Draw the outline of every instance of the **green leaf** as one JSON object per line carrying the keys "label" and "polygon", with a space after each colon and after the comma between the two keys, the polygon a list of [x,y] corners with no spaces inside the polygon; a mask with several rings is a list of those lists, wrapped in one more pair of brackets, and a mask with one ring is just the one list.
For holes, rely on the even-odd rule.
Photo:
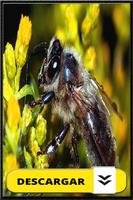
{"label": "green leaf", "polygon": [[19,93],[18,91],[15,95],[18,100],[22,98],[27,95],[32,95],[33,97],[33,91],[31,85],[26,85],[22,87],[19,91]]}
{"label": "green leaf", "polygon": [[36,99],[40,96],[39,95],[38,87],[34,78],[32,74],[30,74],[31,80],[31,84],[30,82],[31,88],[33,93],[32,94],[34,98],[35,99]]}

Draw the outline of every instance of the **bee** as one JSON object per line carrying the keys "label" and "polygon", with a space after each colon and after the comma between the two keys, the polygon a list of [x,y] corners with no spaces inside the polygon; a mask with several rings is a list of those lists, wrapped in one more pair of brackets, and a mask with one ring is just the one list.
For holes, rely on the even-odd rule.
{"label": "bee", "polygon": [[30,103],[31,108],[37,105],[43,106],[48,103],[51,103],[53,113],[58,115],[62,120],[63,118],[64,127],[61,132],[59,132],[55,138],[49,143],[44,151],[37,153],[40,154],[45,154],[49,155],[54,152],[57,148],[64,140],[71,145],[72,150],[73,149],[76,165],[79,168],[79,158],[77,144],[78,146],[78,137],[80,136],[84,141],[86,145],[87,149],[87,157],[89,154],[89,159],[92,166],[116,166],[116,148],[115,139],[112,133],[112,129],[111,124],[109,111],[107,107],[107,101],[109,102],[113,109],[119,116],[121,118],[116,106],[109,98],[106,94],[103,88],[89,72],[85,70],[81,61],[79,57],[71,48],[64,48],[58,38],[54,37],[50,42],[49,46],[47,50],[46,56],[41,66],[40,71],[38,77],[38,81],[41,88],[43,88],[44,94],[38,99]]}

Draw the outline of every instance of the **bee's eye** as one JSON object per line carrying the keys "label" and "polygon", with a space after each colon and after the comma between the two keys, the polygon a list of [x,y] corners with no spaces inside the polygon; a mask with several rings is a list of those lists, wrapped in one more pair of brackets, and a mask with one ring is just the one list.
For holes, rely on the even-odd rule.
{"label": "bee's eye", "polygon": [[47,72],[47,75],[50,80],[52,80],[53,79],[56,74],[57,76],[57,74],[59,71],[60,65],[60,61],[58,57],[53,58],[50,62],[49,65]]}

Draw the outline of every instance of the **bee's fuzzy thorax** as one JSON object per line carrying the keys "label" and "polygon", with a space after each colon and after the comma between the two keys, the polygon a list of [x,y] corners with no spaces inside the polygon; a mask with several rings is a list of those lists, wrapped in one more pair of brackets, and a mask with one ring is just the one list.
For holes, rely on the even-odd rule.
{"label": "bee's fuzzy thorax", "polygon": [[80,65],[78,66],[81,66],[82,69],[83,66],[81,57],[74,48],[70,47],[65,47],[67,48],[64,48],[63,52],[65,53],[69,53],[73,55],[76,59],[77,61]]}

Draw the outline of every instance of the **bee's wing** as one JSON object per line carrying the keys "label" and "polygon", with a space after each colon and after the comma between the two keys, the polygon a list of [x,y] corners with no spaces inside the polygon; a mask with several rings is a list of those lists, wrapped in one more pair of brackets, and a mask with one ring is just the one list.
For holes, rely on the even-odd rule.
{"label": "bee's wing", "polygon": [[87,145],[90,156],[90,160],[94,166],[95,165],[114,166],[116,158],[115,153],[115,146],[114,139],[112,135],[111,125],[109,119],[109,112],[100,93],[98,86],[94,84],[93,79],[89,78],[87,82],[82,86],[78,88],[74,88],[73,93],[73,98],[76,103],[78,106],[78,114],[77,114],[79,119],[82,124],[83,130],[82,128],[83,133],[82,133]]}
{"label": "bee's wing", "polygon": [[118,110],[117,106],[115,102],[112,102],[112,101],[107,94],[104,89],[102,85],[100,85],[94,77],[91,77],[91,78],[102,94],[105,98],[106,101],[107,99],[107,101],[111,107],[113,111],[117,114],[120,119],[123,120],[123,116],[121,114]]}

